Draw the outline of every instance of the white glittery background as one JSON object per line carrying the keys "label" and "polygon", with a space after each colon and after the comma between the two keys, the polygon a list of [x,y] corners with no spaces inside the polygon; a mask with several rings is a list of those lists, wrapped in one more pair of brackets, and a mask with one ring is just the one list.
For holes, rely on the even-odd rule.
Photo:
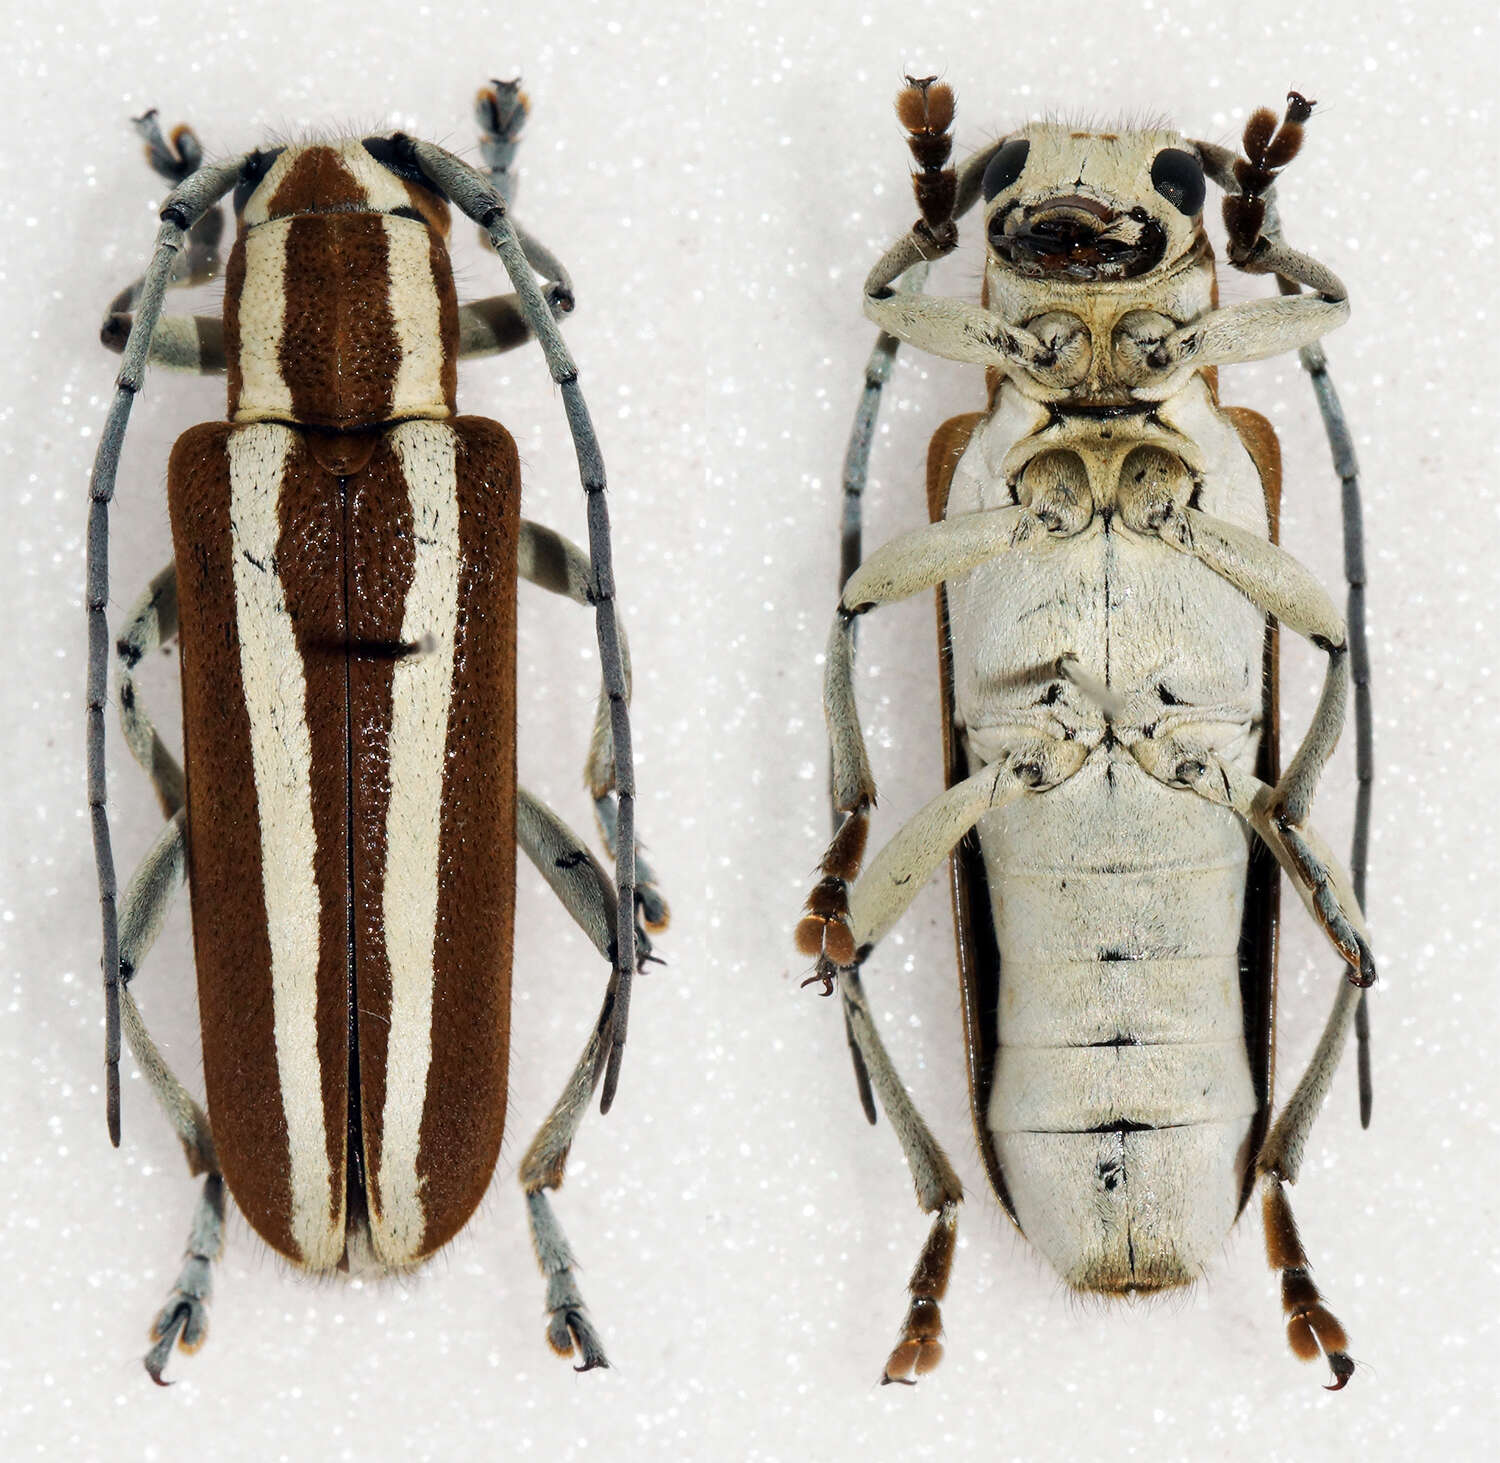
{"label": "white glittery background", "polygon": [[[1493,673],[1500,497],[1495,484],[1495,26],[1489,5],[1275,7],[1178,0],[1035,6],[737,4],[357,7],[353,21],[311,4],[230,2],[211,8],[52,3],[11,22],[2,63],[9,130],[0,158],[3,523],[0,575],[7,596],[0,1107],[0,1452],[6,1459],[919,1459],[1470,1459],[1488,1453],[1495,1429],[1495,1129],[1497,698]],[[1378,764],[1369,910],[1384,979],[1375,1000],[1376,1123],[1359,1132],[1351,1069],[1340,1073],[1293,1198],[1318,1275],[1364,1366],[1339,1397],[1289,1356],[1254,1213],[1194,1295],[1146,1309],[1079,1306],[1016,1235],[985,1188],[968,1124],[946,891],[936,879],[866,972],[873,1003],[900,1068],[970,1189],[946,1314],[948,1359],[918,1390],[876,1387],[925,1227],[889,1125],[862,1121],[836,1006],[804,991],[789,934],[826,832],[819,654],[834,600],[840,460],[872,333],[858,306],[863,274],[914,214],[892,101],[903,71],[943,73],[958,89],[961,151],[1028,116],[1170,117],[1192,134],[1234,143],[1248,111],[1295,86],[1323,103],[1280,193],[1289,236],[1348,282],[1355,317],[1327,344],[1365,471]],[[584,1125],[558,1206],[616,1370],[579,1378],[550,1356],[514,1166],[583,1043],[606,973],[527,865],[520,873],[511,1123],[493,1190],[465,1234],[414,1280],[315,1284],[294,1276],[232,1215],[206,1349],[174,1360],[175,1391],[156,1392],[138,1366],[146,1326],[174,1276],[196,1189],[133,1064],[125,1064],[125,1142],[115,1154],[104,1136],[95,886],[82,800],[82,546],[87,474],[114,372],[95,335],[103,305],[145,262],[160,194],[125,120],[154,104],[220,154],[316,126],[400,127],[470,150],[475,86],[520,70],[535,104],[520,160],[520,215],[569,262],[580,306],[566,327],[609,461],[620,592],[635,651],[640,825],[675,907],[660,966],[641,981],[617,1107]],[[863,635],[861,680],[887,834],[940,787],[931,607],[927,597],[872,618]],[[580,828],[589,822],[579,777],[595,681],[591,616],[523,589],[521,777]],[[136,408],[114,513],[114,624],[169,551],[163,484],[166,447],[188,424],[222,415],[222,384],[156,375]],[[1223,396],[1270,414],[1287,452],[1283,539],[1341,596],[1337,492],[1309,388],[1290,359],[1224,372]],[[510,424],[527,465],[527,512],[581,540],[583,509],[559,404],[534,348],[464,369],[460,403]],[[922,522],[924,445],[937,422],[980,401],[978,372],[904,353],[887,397],[868,500],[869,543]],[[1282,961],[1281,1084],[1310,1052],[1339,971],[1291,898]],[[136,988],[170,1060],[202,1091],[186,919],[179,908]],[[111,721],[113,819],[122,874],[149,845],[159,816]],[[1336,847],[1349,837],[1352,746],[1326,776],[1318,819]],[[1287,654],[1287,734],[1306,725],[1322,663],[1299,647]],[[463,228],[459,288],[470,297],[505,288]],[[979,248],[973,227],[934,287],[976,290]],[[146,686],[170,726],[176,662],[164,657]]]}

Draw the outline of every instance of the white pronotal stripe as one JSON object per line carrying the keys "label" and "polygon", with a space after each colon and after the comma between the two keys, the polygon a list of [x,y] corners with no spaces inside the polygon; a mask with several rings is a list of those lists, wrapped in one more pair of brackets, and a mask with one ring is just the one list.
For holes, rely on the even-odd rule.
{"label": "white pronotal stripe", "polygon": [[244,237],[245,259],[244,283],[239,300],[239,315],[241,390],[237,415],[242,419],[273,413],[291,415],[291,390],[283,375],[279,358],[286,317],[285,273],[287,244],[293,220],[284,218],[249,230]]}
{"label": "white pronotal stripe", "polygon": [[330,1221],[331,1188],[316,1021],[321,906],[315,878],[316,839],[312,813],[311,748],[303,664],[278,571],[279,507],[286,460],[296,436],[288,427],[258,423],[229,433],[228,448],[233,575],[241,673],[249,725],[260,834],[263,889],[270,950],[277,1068],[288,1136],[292,1237],[310,1268],[332,1268],[343,1249],[343,1227]]}
{"label": "white pronotal stripe", "polygon": [[268,220],[270,203],[296,164],[307,150],[305,146],[289,146],[282,149],[269,169],[246,201],[242,213],[242,220],[247,227],[257,226]]}
{"label": "white pronotal stripe", "polygon": [[386,824],[386,862],[382,914],[391,980],[391,1007],[378,1188],[382,1210],[373,1220],[377,1250],[389,1264],[418,1256],[426,1224],[416,1166],[432,1051],[431,1036],[442,801],[454,663],[460,565],[455,436],[447,425],[415,420],[395,429],[390,439],[405,478],[413,521],[414,565],[400,636],[407,643],[423,642],[424,649],[395,663],[389,755],[390,791]]}
{"label": "white pronotal stripe", "polygon": [[392,413],[447,411],[441,376],[445,357],[438,296],[432,272],[430,229],[411,219],[386,216],[383,221],[387,244],[389,304],[395,332],[401,348],[401,358],[392,387]]}

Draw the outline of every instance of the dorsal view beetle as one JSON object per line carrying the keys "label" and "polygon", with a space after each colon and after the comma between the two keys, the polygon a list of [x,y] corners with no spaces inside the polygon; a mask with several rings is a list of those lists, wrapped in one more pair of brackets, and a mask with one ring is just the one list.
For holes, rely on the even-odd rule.
{"label": "dorsal view beetle", "polygon": [[[440,149],[400,134],[292,144],[209,164],[188,128],[163,137],[152,113],[138,122],[152,166],[174,183],[148,272],[111,304],[102,335],[125,358],[94,472],[89,542],[89,782],[104,921],[109,1130],[118,1144],[120,1025],[204,1185],[177,1285],[155,1321],[146,1366],[158,1382],[174,1342],[191,1351],[205,1336],[212,1263],[221,1248],[226,1187],[255,1231],[284,1258],[310,1271],[411,1269],[448,1241],[475,1212],[497,1160],[505,1120],[515,851],[518,842],[612,968],[604,1005],[575,1073],[520,1164],[534,1243],[548,1286],[549,1342],[586,1368],[607,1364],[545,1191],[559,1185],[571,1140],[601,1080],[606,1111],[618,1077],[632,977],[667,913],[635,851],[628,712],[629,662],[615,613],[603,466],[572,362],[553,321],[574,304],[563,267],[510,219],[510,166],[528,104],[515,82],[479,93],[486,175]],[[193,428],[176,442],[167,475],[175,558],[138,603],[118,640],[120,708],[127,744],[151,777],[168,823],[116,909],[103,760],[108,588],[106,520],[126,418],[147,364],[228,376],[229,420]],[[616,864],[615,882],[557,815],[515,783],[516,576],[596,609],[604,679],[585,772]],[[588,499],[589,553],[521,515],[517,448],[498,422],[456,414],[457,361],[535,338],[562,393]],[[131,984],[184,877],[191,889],[207,1112],[165,1066],[141,1018]],[[481,225],[516,293],[459,306],[449,261],[450,203]],[[135,685],[141,659],[175,637],[181,650],[185,759],[180,767],[155,731]],[[161,317],[165,290],[219,274],[220,200],[232,192],[236,233],[224,267],[223,317]]]}
{"label": "dorsal view beetle", "polygon": [[[1312,104],[1292,92],[1284,118],[1262,109],[1244,130],[1244,157],[1164,128],[1104,132],[1032,123],[950,169],[953,92],[929,80],[909,83],[897,102],[913,155],[920,220],[883,257],[865,284],[865,312],[881,329],[846,464],[844,584],[825,667],[836,832],[797,936],[828,993],[838,984],[866,1116],[886,1107],[933,1225],[909,1285],[909,1309],[882,1379],[904,1382],[936,1366],[962,1186],[895,1072],[871,1016],[860,967],[938,867],[951,858],[972,1117],[987,1176],[1011,1218],[1071,1288],[1086,1293],[1141,1296],[1189,1284],[1202,1274],[1257,1187],[1294,1354],[1325,1357],[1337,1389],[1353,1374],[1344,1333],[1314,1284],[1286,1193],[1353,1022],[1360,1026],[1362,1117],[1370,1115],[1363,992],[1376,976],[1361,909],[1371,756],[1356,469],[1317,340],[1348,317],[1346,290],[1329,269],[1284,242],[1274,205],[1274,178],[1297,153]],[[866,611],[932,588],[937,592],[947,787],[864,864],[875,787],[854,696],[854,626]],[[1276,542],[1282,468],[1275,431],[1257,413],[1220,404],[1217,367],[1294,349],[1314,376],[1344,486],[1353,637],[1321,586]],[[899,341],[986,369],[986,405],[939,427],[928,452],[929,525],[861,559],[859,499],[879,395]],[[1272,1121],[1278,866],[1338,952],[1345,975],[1312,1064]],[[1313,794],[1343,723],[1353,644],[1361,787],[1352,882],[1314,830]],[[1277,747],[1277,626],[1305,637],[1327,656],[1323,689],[1309,730],[1283,770]],[[928,264],[957,247],[958,217],[979,209],[987,244],[981,303],[923,294]],[[1209,181],[1223,189],[1230,264],[1277,280],[1279,295],[1222,306],[1203,214]]]}

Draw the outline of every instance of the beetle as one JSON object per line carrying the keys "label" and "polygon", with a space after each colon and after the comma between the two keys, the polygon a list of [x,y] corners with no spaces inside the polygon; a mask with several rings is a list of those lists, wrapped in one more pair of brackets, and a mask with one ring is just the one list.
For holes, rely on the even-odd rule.
{"label": "beetle", "polygon": [[[486,173],[405,134],[287,144],[211,164],[188,127],[164,137],[152,112],[137,121],[152,167],[173,183],[148,271],[109,306],[102,337],[125,356],[92,477],[88,548],[88,776],[103,920],[108,1123],[120,1143],[120,1026],[203,1183],[180,1276],[153,1325],[145,1366],[158,1383],[175,1341],[190,1352],[202,1343],[227,1191],[269,1246],[304,1270],[401,1272],[419,1264],[465,1225],[489,1184],[504,1130],[515,853],[518,842],[612,968],[606,998],[579,1064],[519,1166],[533,1240],[548,1288],[548,1342],[586,1370],[608,1362],[572,1275],[572,1257],[545,1193],[560,1184],[571,1140],[601,1081],[606,1112],[617,1084],[633,977],[667,911],[635,849],[626,644],[616,618],[603,464],[572,361],[553,320],[574,307],[567,272],[510,217],[511,163],[529,105],[517,82],[496,82],[477,98]],[[120,712],[127,744],[151,778],[167,822],[117,908],[105,789],[107,517],[125,424],[147,363],[228,376],[229,420],[193,428],[176,442],[167,474],[175,557],[135,607],[118,642]],[[615,865],[614,883],[577,835],[515,780],[516,576],[595,609],[604,680],[585,772]],[[588,501],[589,553],[520,514],[520,467],[511,434],[488,418],[455,415],[456,361],[513,347],[535,336],[562,395]],[[191,890],[207,1112],[161,1060],[132,994],[132,983],[184,878]],[[516,292],[459,308],[449,260],[450,203],[480,225]],[[174,638],[180,647],[185,756],[180,767],[156,731],[135,684],[141,660]],[[222,198],[231,191],[237,232],[225,266],[223,316],[162,318],[165,290],[218,275]]]}
{"label": "beetle", "polygon": [[[946,84],[909,78],[896,106],[913,156],[919,218],[866,279],[864,311],[880,328],[846,459],[843,582],[824,669],[835,832],[796,935],[827,995],[838,986],[863,1106],[874,1123],[877,1095],[892,1121],[932,1228],[908,1285],[909,1307],[881,1380],[908,1383],[937,1365],[962,1185],[897,1075],[872,1018],[860,968],[941,862],[950,860],[972,1119],[987,1176],[1007,1215],[1078,1293],[1145,1296],[1196,1281],[1257,1187],[1293,1353],[1326,1358],[1335,1391],[1353,1374],[1346,1336],[1314,1283],[1286,1193],[1353,1022],[1359,1030],[1362,1122],[1371,1111],[1364,993],[1376,975],[1361,908],[1370,799],[1371,745],[1357,467],[1317,339],[1348,318],[1348,293],[1329,268],[1285,244],[1274,203],[1275,177],[1297,154],[1313,104],[1290,92],[1284,118],[1261,108],[1244,128],[1244,157],[1165,128],[1100,131],[1033,122],[950,168],[954,95]],[[866,611],[927,589],[937,590],[946,786],[864,866],[875,789],[854,695],[855,624]],[[1256,412],[1219,404],[1217,367],[1296,348],[1313,376],[1344,490],[1352,636],[1320,585],[1276,540],[1282,468],[1275,430]],[[900,536],[862,561],[860,498],[880,395],[901,342],[986,369],[986,404],[939,427],[928,451],[928,527]],[[1314,1058],[1275,1122],[1272,1107],[1279,865],[1337,951],[1346,974]],[[1310,824],[1314,790],[1342,726],[1353,650],[1360,789],[1352,881]],[[1308,733],[1283,772],[1278,757],[1278,624],[1306,637],[1328,657],[1323,690]],[[981,303],[923,294],[928,264],[957,248],[959,216],[981,206],[987,245]],[[1209,180],[1222,188],[1230,265],[1277,281],[1280,295],[1221,307],[1203,212]]]}

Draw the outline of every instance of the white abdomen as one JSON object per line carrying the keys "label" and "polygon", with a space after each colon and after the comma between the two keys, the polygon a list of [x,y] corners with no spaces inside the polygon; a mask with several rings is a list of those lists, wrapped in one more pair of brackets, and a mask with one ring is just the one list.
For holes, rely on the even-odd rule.
{"label": "white abdomen", "polygon": [[1179,795],[1150,779],[1124,752],[1100,748],[1067,784],[979,825],[1002,965],[996,1064],[988,1120],[1018,1222],[1068,1282],[1089,1289],[1156,1288],[1192,1279],[1219,1248],[1238,1210],[1250,1127],[1257,1108],[1243,1032],[1238,954],[1248,843],[1231,814],[1200,802],[1184,819]]}
{"label": "white abdomen", "polygon": [[[1253,770],[1259,741],[1264,620],[1240,594],[1201,564],[1098,513],[1082,532],[1004,555],[948,586],[956,714],[973,771],[1026,731],[1057,735],[1059,726],[1092,750],[1080,771],[1058,786],[986,816],[978,826],[1001,962],[996,1060],[988,1117],[990,1135],[1019,1225],[1070,1285],[1093,1291],[1150,1290],[1191,1281],[1218,1251],[1238,1211],[1257,1104],[1243,1025],[1239,952],[1249,840],[1235,814],[1149,777],[1116,732],[1138,734],[1159,718],[1191,719],[1222,758]],[[972,443],[954,478],[948,513],[1000,506],[1009,499],[993,463],[1006,444],[1003,419],[991,418]],[[1236,441],[1202,506],[1215,515],[1265,526],[1258,477]],[[1049,669],[1065,653],[1110,689],[1126,709],[1107,725],[1101,707]]]}

